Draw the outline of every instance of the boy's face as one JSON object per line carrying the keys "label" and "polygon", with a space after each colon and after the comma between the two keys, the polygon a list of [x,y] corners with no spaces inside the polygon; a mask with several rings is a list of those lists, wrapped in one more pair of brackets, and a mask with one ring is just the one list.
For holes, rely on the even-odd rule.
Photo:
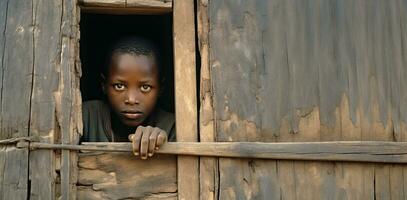
{"label": "boy's face", "polygon": [[157,101],[160,90],[158,71],[156,63],[152,57],[141,55],[137,56],[129,54],[120,54],[113,57],[104,85],[104,89],[107,95],[110,105],[123,124],[133,127],[140,125],[153,111]]}

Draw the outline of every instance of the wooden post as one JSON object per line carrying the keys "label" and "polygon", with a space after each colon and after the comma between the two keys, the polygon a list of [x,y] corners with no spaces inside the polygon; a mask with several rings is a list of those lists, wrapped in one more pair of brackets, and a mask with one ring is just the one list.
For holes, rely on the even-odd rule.
{"label": "wooden post", "polygon": [[[61,1],[57,1],[47,2],[35,0],[33,3],[33,42],[34,48],[33,71],[33,82],[31,100],[31,108],[30,115],[31,119],[30,126],[30,136],[37,136],[41,142],[54,144],[59,137],[58,122],[58,116],[55,115],[56,111],[56,105],[58,100],[54,96],[59,84],[58,80],[60,75],[59,72],[60,65],[59,54],[61,50],[61,36],[60,27],[62,26],[61,17],[63,12],[62,9]],[[56,160],[54,151],[41,150],[30,152],[29,157],[30,166],[29,173],[29,177],[31,184],[30,195],[30,199],[55,199],[55,188],[57,176],[55,164]]]}
{"label": "wooden post", "polygon": [[[197,104],[196,81],[195,39],[194,14],[194,0],[173,0],[173,7],[174,54],[175,92],[176,125],[177,135],[177,141],[192,142],[198,140],[197,127]],[[198,177],[199,169],[198,157],[178,156],[178,194],[179,199],[194,200],[199,198],[199,181]]]}
{"label": "wooden post", "polygon": [[[63,11],[61,33],[61,59],[60,72],[59,89],[56,95],[58,100],[57,111],[58,120],[61,134],[61,144],[75,144],[79,142],[79,134],[82,130],[81,99],[79,84],[79,78],[81,74],[79,59],[79,25],[80,11],[76,0],[69,1],[63,1]],[[71,152],[68,150],[62,150],[61,154],[61,197],[63,200],[76,199],[77,164],[77,152]]]}
{"label": "wooden post", "polygon": [[[200,88],[199,128],[200,132],[200,142],[215,142],[215,125],[213,107],[213,101],[212,96],[213,96],[209,58],[209,25],[208,4],[208,0],[202,0],[197,2],[197,27],[199,50],[201,61]],[[219,158],[201,157],[200,160],[200,172],[199,176],[200,182],[200,200],[212,200],[217,199],[218,189],[218,177],[219,173],[218,164]]]}

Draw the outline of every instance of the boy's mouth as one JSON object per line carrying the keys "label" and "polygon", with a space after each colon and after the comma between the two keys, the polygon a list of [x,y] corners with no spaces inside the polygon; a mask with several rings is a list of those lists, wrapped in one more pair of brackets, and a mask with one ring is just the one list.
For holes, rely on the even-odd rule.
{"label": "boy's mouth", "polygon": [[125,111],[121,112],[121,113],[125,118],[133,120],[138,119],[143,117],[143,113],[138,111]]}

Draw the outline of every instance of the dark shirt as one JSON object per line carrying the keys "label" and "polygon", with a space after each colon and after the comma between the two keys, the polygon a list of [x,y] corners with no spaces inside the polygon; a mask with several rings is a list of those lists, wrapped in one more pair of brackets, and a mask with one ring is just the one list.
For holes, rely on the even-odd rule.
{"label": "dark shirt", "polygon": [[[114,133],[111,127],[111,111],[108,105],[104,101],[98,100],[93,100],[91,101],[87,101],[83,103],[83,135],[81,139],[82,142],[114,142]],[[157,127],[167,132],[168,136],[168,141],[175,141],[175,123],[174,114],[165,111],[160,109],[156,109],[148,118],[145,124],[147,126]]]}

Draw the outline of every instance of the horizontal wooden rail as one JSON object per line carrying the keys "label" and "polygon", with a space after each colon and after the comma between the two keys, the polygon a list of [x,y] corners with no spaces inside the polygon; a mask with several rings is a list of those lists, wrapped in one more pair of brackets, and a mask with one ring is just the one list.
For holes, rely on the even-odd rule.
{"label": "horizontal wooden rail", "polygon": [[109,14],[163,14],[172,12],[172,0],[78,0],[79,4],[84,11],[89,12]]}
{"label": "horizontal wooden rail", "polygon": [[[220,157],[243,158],[268,159],[301,160],[330,161],[372,162],[387,163],[407,163],[407,142],[380,142],[376,141],[350,142],[306,142],[284,143],[236,142],[170,142],[163,145],[156,153],[163,154],[188,155],[193,156],[207,156]],[[70,145],[52,144],[33,142],[30,143],[23,141],[16,146],[21,147],[29,147],[32,149],[59,149],[93,151],[114,152],[132,152],[132,147],[131,143],[84,143],[81,145]]]}

